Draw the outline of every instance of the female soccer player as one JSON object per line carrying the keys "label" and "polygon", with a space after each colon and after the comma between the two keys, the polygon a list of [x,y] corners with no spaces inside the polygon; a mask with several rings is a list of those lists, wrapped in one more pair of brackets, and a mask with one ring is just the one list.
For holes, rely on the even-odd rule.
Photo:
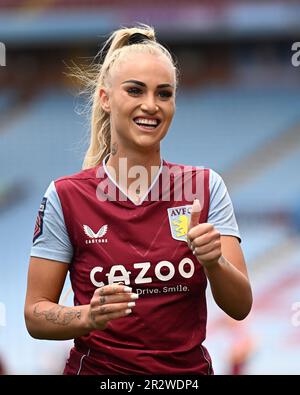
{"label": "female soccer player", "polygon": [[[76,339],[65,368],[64,374],[213,374],[209,353],[202,344],[205,339],[207,317],[205,291],[208,279],[216,302],[228,315],[238,320],[245,318],[251,309],[252,295],[242,251],[239,242],[240,237],[230,198],[221,177],[210,169],[173,164],[161,159],[160,143],[168,131],[175,111],[176,69],[170,53],[156,41],[154,30],[146,26],[116,30],[105,45],[94,82],[91,139],[81,172],[57,180],[51,183],[41,203],[36,224],[29,268],[25,315],[28,331],[33,337],[41,339]],[[58,304],[63,285],[69,270],[74,295],[74,307],[66,307]]]}

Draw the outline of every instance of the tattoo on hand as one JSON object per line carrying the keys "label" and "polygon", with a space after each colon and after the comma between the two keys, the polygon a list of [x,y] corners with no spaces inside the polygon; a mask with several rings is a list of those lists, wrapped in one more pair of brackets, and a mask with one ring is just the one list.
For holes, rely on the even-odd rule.
{"label": "tattoo on hand", "polygon": [[76,310],[62,311],[66,309],[65,307],[58,306],[60,307],[54,307],[48,310],[40,311],[38,311],[38,305],[35,307],[33,312],[36,317],[39,317],[44,316],[46,320],[51,322],[55,324],[62,325],[62,326],[67,325],[73,320],[76,318],[79,319],[81,318],[81,311]]}
{"label": "tattoo on hand", "polygon": [[100,307],[100,311],[99,309],[100,314],[105,314],[107,312],[107,308],[104,306]]}
{"label": "tattoo on hand", "polygon": [[93,328],[96,329],[104,330],[106,327],[108,321],[107,320],[98,322],[100,321],[98,320],[97,322],[97,317],[99,317],[99,314],[97,313],[104,314],[108,311],[107,310],[104,306],[102,307],[101,307],[99,311],[93,312],[95,311],[91,311],[90,310],[89,315]]}
{"label": "tattoo on hand", "polygon": [[105,296],[100,296],[100,304],[105,304],[106,298]]}

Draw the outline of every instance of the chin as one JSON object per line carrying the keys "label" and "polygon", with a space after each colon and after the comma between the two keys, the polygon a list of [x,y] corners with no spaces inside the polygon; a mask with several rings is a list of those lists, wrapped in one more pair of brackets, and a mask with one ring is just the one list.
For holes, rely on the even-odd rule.
{"label": "chin", "polygon": [[151,150],[155,149],[159,146],[162,139],[143,139],[138,141],[137,141],[135,145],[141,149],[147,150]]}
{"label": "chin", "polygon": [[138,138],[136,139],[134,139],[136,143],[137,144],[141,146],[147,147],[151,147],[156,146],[162,141],[166,134],[166,132],[162,133],[161,131],[159,134],[154,134],[149,133],[149,135],[145,134],[147,135],[138,136]]}

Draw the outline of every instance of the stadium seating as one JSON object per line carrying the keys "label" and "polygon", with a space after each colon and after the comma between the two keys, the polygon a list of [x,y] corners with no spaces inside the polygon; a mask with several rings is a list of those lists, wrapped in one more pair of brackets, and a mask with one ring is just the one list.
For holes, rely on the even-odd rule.
{"label": "stadium seating", "polygon": [[[43,194],[51,180],[80,170],[89,128],[88,120],[77,115],[74,109],[82,104],[79,99],[74,99],[73,92],[54,89],[42,92],[27,108],[26,112],[21,113],[0,129],[0,178],[2,185],[22,185],[22,198],[14,200],[1,213],[0,239],[3,246],[0,250],[1,274],[0,302],[8,306],[6,320],[13,330],[7,331],[5,337],[0,337],[0,350],[9,344],[8,367],[12,365],[17,373],[44,372],[48,369],[42,364],[37,365],[37,359],[46,352],[40,343],[29,339],[23,323],[23,301],[26,284],[27,267],[35,218]],[[163,156],[169,161],[209,166],[221,174],[239,165],[245,156],[255,153],[264,143],[272,144],[272,140],[285,133],[289,127],[300,120],[300,94],[295,90],[260,89],[259,90],[237,88],[212,88],[200,91],[179,92],[176,115],[171,129],[163,144]],[[293,147],[288,155],[274,159],[271,167],[266,167],[245,184],[236,187],[231,194],[239,221],[245,255],[248,261],[250,274],[255,275],[254,268],[267,266],[267,261],[261,261],[259,257],[266,256],[279,246],[285,244],[291,231],[284,222],[275,227],[264,217],[264,213],[272,214],[283,210],[292,214],[298,203],[300,194],[300,180],[298,175],[300,147]],[[22,352],[32,356],[25,367],[19,357],[21,343]],[[300,248],[294,250],[291,259],[293,271],[297,271],[296,263]],[[260,219],[250,224],[242,217],[245,212],[248,216],[254,213]],[[9,101],[8,95],[0,95],[0,108]],[[263,327],[266,331],[268,326],[264,321]],[[217,354],[212,343],[211,350]]]}

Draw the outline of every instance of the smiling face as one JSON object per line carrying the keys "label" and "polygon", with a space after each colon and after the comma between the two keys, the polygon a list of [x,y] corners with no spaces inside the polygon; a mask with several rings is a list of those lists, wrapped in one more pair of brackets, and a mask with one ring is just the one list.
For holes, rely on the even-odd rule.
{"label": "smiling face", "polygon": [[110,113],[111,137],[112,144],[116,142],[123,151],[135,149],[140,151],[159,148],[159,144],[167,132],[173,117],[175,109],[175,92],[176,78],[174,69],[170,61],[163,55],[144,53],[134,53],[114,66],[109,81],[109,88],[100,90],[100,98],[102,107],[105,111]]}

